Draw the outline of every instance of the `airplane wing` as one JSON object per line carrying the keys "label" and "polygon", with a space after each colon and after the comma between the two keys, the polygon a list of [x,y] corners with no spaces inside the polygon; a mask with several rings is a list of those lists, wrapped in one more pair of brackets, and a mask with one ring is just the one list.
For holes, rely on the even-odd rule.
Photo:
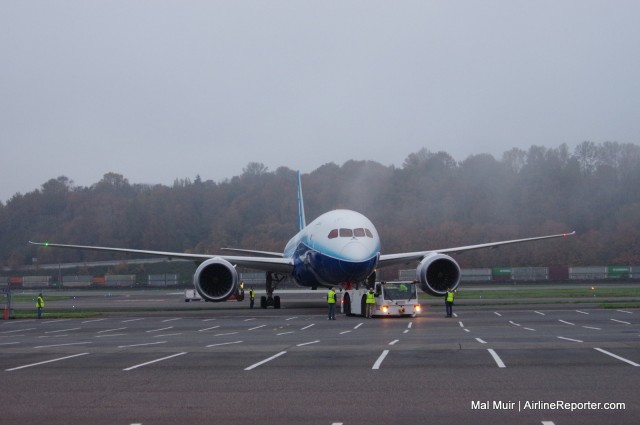
{"label": "airplane wing", "polygon": [[232,252],[257,256],[266,257],[281,258],[283,257],[283,253],[274,252],[243,249],[235,248],[221,248],[222,250]]}
{"label": "airplane wing", "polygon": [[[259,270],[285,274],[291,273],[293,269],[293,264],[291,260],[283,258],[280,253],[279,258],[264,256],[265,257],[253,256],[228,256],[204,254],[197,254],[174,252],[157,251],[107,247],[76,245],[57,244],[45,242],[35,242],[29,241],[30,244],[38,246],[98,251],[109,252],[117,252],[122,253],[164,257],[168,259],[178,259],[198,261],[203,261],[215,257],[224,259],[234,265]],[[258,251],[250,251],[246,250],[243,252],[249,252],[258,253]]]}
{"label": "airplane wing", "polygon": [[505,245],[521,243],[539,240],[564,237],[570,236],[575,234],[575,230],[571,232],[559,234],[520,239],[487,243],[457,247],[424,251],[412,252],[407,253],[389,254],[381,255],[379,260],[378,267],[383,267],[420,261],[426,256],[432,253],[461,253],[467,251],[485,248],[494,248]]}

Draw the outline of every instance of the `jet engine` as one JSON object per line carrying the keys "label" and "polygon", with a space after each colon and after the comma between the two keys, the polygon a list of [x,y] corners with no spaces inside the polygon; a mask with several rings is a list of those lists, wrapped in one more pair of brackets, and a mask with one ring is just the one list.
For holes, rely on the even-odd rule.
{"label": "jet engine", "polygon": [[232,295],[236,293],[238,289],[238,275],[236,270],[233,265],[224,259],[215,257],[205,261],[199,265],[194,275],[194,285],[197,291],[206,301],[219,302],[224,301]]}
{"label": "jet engine", "polygon": [[448,287],[452,290],[456,289],[460,282],[461,272],[460,267],[454,259],[446,255],[438,253],[431,253],[424,258],[419,264],[416,270],[417,278],[423,291],[433,296],[445,296]]}

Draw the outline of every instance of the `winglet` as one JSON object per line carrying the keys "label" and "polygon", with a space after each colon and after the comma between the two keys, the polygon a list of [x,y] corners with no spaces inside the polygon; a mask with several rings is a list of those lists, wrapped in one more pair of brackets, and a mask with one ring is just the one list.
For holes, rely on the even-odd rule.
{"label": "winglet", "polygon": [[297,172],[298,200],[298,211],[299,209],[298,218],[298,229],[301,230],[306,226],[306,222],[304,210],[304,206],[302,193],[301,180],[301,176],[300,171]]}

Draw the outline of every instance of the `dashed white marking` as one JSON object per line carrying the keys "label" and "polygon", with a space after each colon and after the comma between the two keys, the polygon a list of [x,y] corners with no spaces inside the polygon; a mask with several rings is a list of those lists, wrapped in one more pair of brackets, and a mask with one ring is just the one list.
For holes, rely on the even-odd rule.
{"label": "dashed white marking", "polygon": [[205,346],[208,348],[217,346],[221,346],[234,344],[238,344],[244,342],[242,341],[236,341],[232,342],[228,342],[213,344]]}
{"label": "dashed white marking", "polygon": [[576,312],[582,314],[587,315],[591,314],[590,313],[579,310],[576,310]]}
{"label": "dashed white marking", "polygon": [[204,319],[201,321],[205,322],[218,320],[215,318],[210,318],[208,319]]}
{"label": "dashed white marking", "polygon": [[117,328],[104,330],[96,332],[98,333],[98,334],[110,332],[121,330],[127,329],[127,327],[120,327],[122,328]]}
{"label": "dashed white marking", "polygon": [[209,327],[210,328],[199,329],[198,332],[202,332],[210,330],[219,328],[220,327],[218,324],[217,326]]}
{"label": "dashed white marking", "polygon": [[526,327],[523,327],[524,330],[531,331],[536,331],[535,329]]}
{"label": "dashed white marking", "polygon": [[72,319],[60,319],[56,320],[47,320],[40,323],[46,324],[57,323],[66,321],[70,321]]}
{"label": "dashed white marking", "polygon": [[557,336],[557,338],[569,341],[581,343],[585,341],[569,338],[560,336]]}
{"label": "dashed white marking", "polygon": [[0,334],[6,334],[11,333],[22,332],[37,329],[35,328],[28,328],[26,329],[22,329],[7,331],[0,332]]}
{"label": "dashed white marking", "polygon": [[61,332],[65,332],[77,330],[82,329],[80,327],[76,328],[65,329],[50,331],[46,331],[45,334],[57,333]]}
{"label": "dashed white marking", "polygon": [[392,345],[391,346],[396,344],[396,343],[400,341],[396,339],[396,340],[391,341],[388,345]]}
{"label": "dashed white marking", "polygon": [[596,350],[617,359],[636,367],[640,366],[640,364],[638,364],[630,360],[624,358],[600,348],[593,348]]}
{"label": "dashed white marking", "polygon": [[216,337],[221,336],[234,335],[238,333],[239,332],[230,332],[232,333],[227,333],[215,334],[214,336]]}
{"label": "dashed white marking", "polygon": [[305,330],[315,325],[316,324],[311,324],[309,325],[308,325],[300,329],[301,330]]}
{"label": "dashed white marking", "polygon": [[45,364],[59,361],[77,357],[89,354],[90,353],[79,353],[81,354],[77,354],[60,358],[53,359],[41,362],[25,365],[13,368],[7,369],[5,370],[8,371],[12,371],[36,366]]}
{"label": "dashed white marking", "polygon": [[15,341],[17,342],[12,342],[0,343],[0,345],[13,345],[21,343],[19,342]]}
{"label": "dashed white marking", "polygon": [[286,321],[293,320],[298,318],[299,317],[295,316],[293,317],[291,317],[284,320]]}
{"label": "dashed white marking", "polygon": [[616,311],[627,314],[633,314],[633,312],[624,310],[616,310]]}
{"label": "dashed white marking", "polygon": [[172,318],[170,319],[166,319],[161,321],[162,323],[174,321],[181,320],[181,318]]}
{"label": "dashed white marking", "polygon": [[287,351],[282,351],[282,352],[263,360],[248,367],[243,370],[248,371],[256,368],[262,365],[279,357],[287,353],[285,352]]}
{"label": "dashed white marking", "polygon": [[357,329],[363,325],[363,323],[360,323],[358,324],[353,328],[354,330]]}
{"label": "dashed white marking", "polygon": [[50,345],[36,346],[33,348],[37,349],[42,348],[59,347],[64,346],[78,345],[91,344],[91,342],[75,342],[77,343],[72,343],[60,344]]}
{"label": "dashed white marking", "polygon": [[411,329],[412,327],[413,322],[409,322],[407,326],[407,328]]}
{"label": "dashed white marking", "polygon": [[405,330],[404,329],[403,334],[405,334],[409,332],[408,328],[407,330]]}
{"label": "dashed white marking", "polygon": [[542,421],[542,425],[555,425],[553,421]]}
{"label": "dashed white marking", "polygon": [[124,320],[120,323],[125,323],[137,321],[145,320],[145,318],[135,318],[133,319]]}
{"label": "dashed white marking", "polygon": [[265,325],[258,325],[260,326],[256,326],[248,329],[250,331],[265,327],[267,326]]}
{"label": "dashed white marking", "polygon": [[459,324],[461,328],[464,328],[463,322],[461,321],[459,321]]}
{"label": "dashed white marking", "polygon": [[457,318],[458,317],[457,313],[453,313],[453,317]]}
{"label": "dashed white marking", "polygon": [[[257,319],[255,318],[247,318],[249,319],[245,319],[244,322],[253,321]],[[209,320],[211,320],[210,318]]]}
{"label": "dashed white marking", "polygon": [[135,347],[152,345],[163,344],[168,342],[166,341],[157,341],[159,342],[143,343],[138,344],[126,345],[118,346],[118,348],[124,348]]}
{"label": "dashed white marking", "polygon": [[494,314],[500,317],[502,317],[502,315],[500,313],[496,312],[494,312]]}
{"label": "dashed white marking", "polygon": [[533,312],[539,315],[545,316],[546,314],[542,312],[538,311],[535,311]]}
{"label": "dashed white marking", "polygon": [[171,334],[166,334],[154,335],[153,337],[155,338],[159,338],[171,336],[181,335],[183,333],[169,333]]}
{"label": "dashed white marking", "polygon": [[476,340],[477,341],[482,344],[487,344],[487,342],[479,338],[475,338]]}
{"label": "dashed white marking", "polygon": [[624,321],[615,319],[609,319],[612,321],[624,324],[630,325],[632,323]]}
{"label": "dashed white marking", "polygon": [[298,344],[296,346],[300,347],[313,344],[318,343],[321,341],[317,340],[315,341],[314,341]]}
{"label": "dashed white marking", "polygon": [[372,367],[372,369],[376,370],[379,369],[382,363],[388,354],[389,352],[389,350],[384,350]]}
{"label": "dashed white marking", "polygon": [[509,323],[515,326],[520,327],[521,325],[512,321],[509,321]]}
{"label": "dashed white marking", "polygon": [[352,332],[351,330],[348,330],[340,332],[340,335],[346,334]]}
{"label": "dashed white marking", "polygon": [[559,322],[566,323],[564,324],[575,326],[575,324],[564,320],[559,320]]}
{"label": "dashed white marking", "polygon": [[173,327],[171,326],[169,327],[162,328],[158,329],[150,330],[145,331],[145,332],[150,333],[157,332],[165,330],[172,329]]}
{"label": "dashed white marking", "polygon": [[294,333],[294,331],[288,331],[286,332],[278,333],[277,336],[285,335]]}
{"label": "dashed white marking", "polygon": [[182,352],[176,354],[161,358],[147,362],[140,364],[132,366],[128,368],[123,369],[123,371],[128,371],[145,366],[159,362],[166,360],[186,354],[188,353],[186,352]]}
{"label": "dashed white marking", "polygon": [[588,329],[597,330],[601,330],[601,328],[586,326],[582,326],[583,328]]}
{"label": "dashed white marking", "polygon": [[80,323],[83,324],[95,322],[107,320],[106,318],[101,318],[99,319],[95,319],[83,321]]}
{"label": "dashed white marking", "polygon": [[493,349],[488,349],[488,351],[491,355],[498,366],[498,367],[503,368],[507,367],[498,355]]}
{"label": "dashed white marking", "polygon": [[466,332],[470,332],[470,330],[466,328],[462,329]]}
{"label": "dashed white marking", "polygon": [[95,338],[102,338],[113,337],[127,335],[124,333],[115,333],[117,334],[112,334],[96,335]]}

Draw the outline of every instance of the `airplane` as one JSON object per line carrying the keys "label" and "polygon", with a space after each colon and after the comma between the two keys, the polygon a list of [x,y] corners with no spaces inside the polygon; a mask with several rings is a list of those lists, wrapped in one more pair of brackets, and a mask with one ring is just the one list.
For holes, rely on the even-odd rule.
{"label": "airplane", "polygon": [[321,215],[310,223],[306,224],[300,171],[297,176],[298,233],[286,243],[283,253],[233,248],[222,248],[227,251],[242,255],[212,255],[92,246],[58,244],[46,242],[28,242],[37,246],[113,252],[165,257],[169,259],[181,259],[192,260],[199,264],[193,276],[193,285],[204,301],[222,302],[238,292],[239,285],[238,266],[266,272],[266,296],[261,297],[261,308],[271,307],[280,308],[280,297],[273,294],[279,283],[287,277],[292,278],[299,286],[312,288],[340,286],[347,289],[360,284],[371,285],[375,282],[377,269],[390,266],[404,264],[416,264],[416,281],[424,292],[433,296],[444,296],[448,288],[454,290],[459,286],[461,278],[461,268],[449,254],[461,253],[467,251],[574,235],[575,231],[565,233],[441,249],[381,255],[380,237],[373,223],[365,216],[355,211],[344,209],[332,210]]}

